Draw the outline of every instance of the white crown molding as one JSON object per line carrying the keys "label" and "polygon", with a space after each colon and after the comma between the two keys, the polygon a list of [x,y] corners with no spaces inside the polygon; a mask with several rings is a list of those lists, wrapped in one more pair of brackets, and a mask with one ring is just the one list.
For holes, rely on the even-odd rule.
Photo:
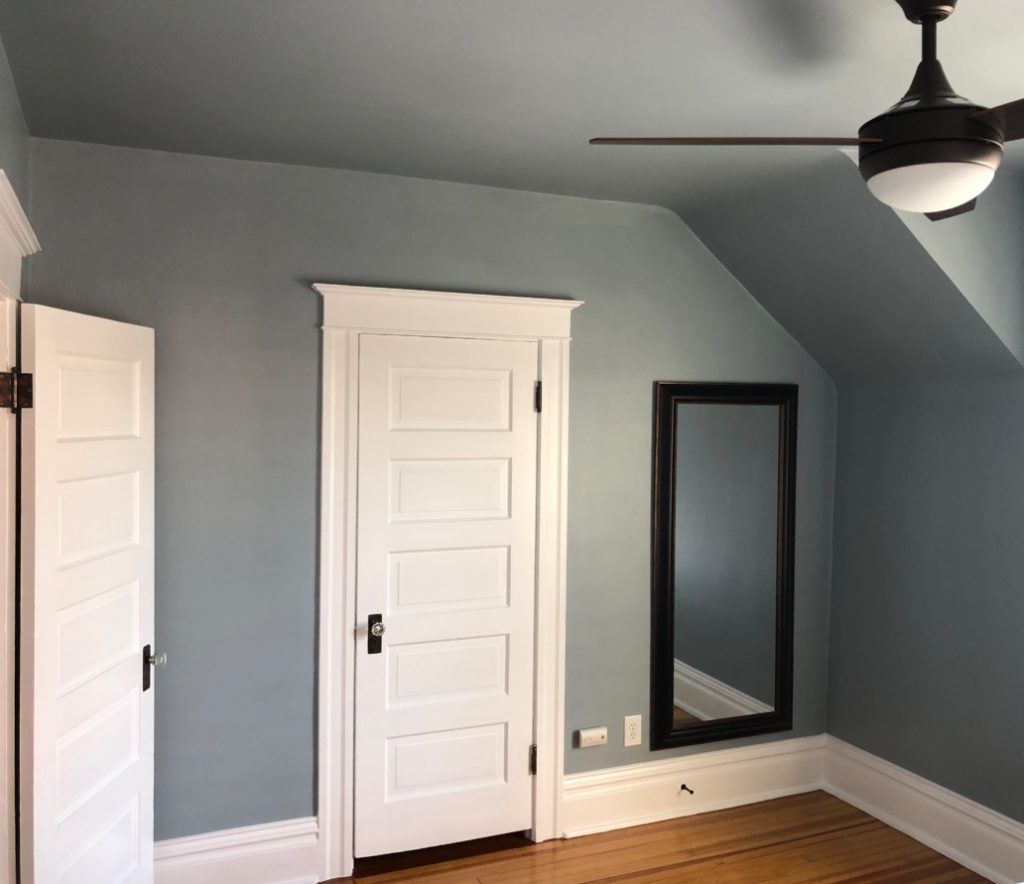
{"label": "white crown molding", "polygon": [[324,299],[323,327],[372,332],[521,339],[570,339],[570,313],[584,302],[550,297],[531,297],[411,290],[318,283],[312,286]]}
{"label": "white crown molding", "polygon": [[[822,788],[825,737],[818,735],[713,751],[658,761],[565,776],[562,819],[564,837],[572,837],[732,807]],[[693,795],[681,790],[683,782],[694,791]]]}
{"label": "white crown molding", "polygon": [[1024,881],[1024,825],[835,737],[828,736],[825,777],[827,791],[994,882],[1009,884]]}
{"label": "white crown molding", "polygon": [[703,721],[750,714],[759,714],[773,711],[773,707],[687,664],[681,660],[675,658],[673,677],[673,704]]}
{"label": "white crown molding", "polygon": [[245,882],[249,884],[316,884],[319,880],[319,837],[316,817],[250,826],[157,842],[155,849],[155,884],[223,884],[227,882]]}
{"label": "white crown molding", "polygon": [[36,253],[41,249],[39,241],[5,172],[0,169],[0,229],[6,232],[15,245],[17,252],[24,258]]}

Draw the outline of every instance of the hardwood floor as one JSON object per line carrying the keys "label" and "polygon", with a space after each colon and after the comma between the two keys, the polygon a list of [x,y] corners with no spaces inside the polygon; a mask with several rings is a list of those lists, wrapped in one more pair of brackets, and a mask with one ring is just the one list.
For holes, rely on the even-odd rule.
{"label": "hardwood floor", "polygon": [[985,880],[932,850],[826,793],[815,792],[722,811],[564,841],[555,841],[440,861],[414,868],[385,871],[387,859],[376,860],[369,874],[357,874],[358,884],[384,884],[388,882],[426,882],[430,884],[592,884],[599,882],[629,882],[633,884],[719,883],[740,884],[816,882],[885,882],[889,884],[981,882]]}

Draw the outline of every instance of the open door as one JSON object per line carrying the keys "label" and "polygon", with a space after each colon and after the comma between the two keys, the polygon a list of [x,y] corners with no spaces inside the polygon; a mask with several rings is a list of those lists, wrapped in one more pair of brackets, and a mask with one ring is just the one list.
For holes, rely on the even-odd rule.
{"label": "open door", "polygon": [[22,658],[20,724],[21,766],[21,871],[24,884],[124,882],[147,884],[153,881],[153,692],[149,688],[153,635],[154,359],[153,330],[39,306],[22,307],[22,370],[33,375],[34,406],[22,412]]}

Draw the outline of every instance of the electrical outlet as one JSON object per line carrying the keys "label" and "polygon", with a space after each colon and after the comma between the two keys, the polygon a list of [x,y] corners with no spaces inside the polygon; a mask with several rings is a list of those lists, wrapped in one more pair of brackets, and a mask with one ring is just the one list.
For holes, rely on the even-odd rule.
{"label": "electrical outlet", "polygon": [[578,730],[578,744],[579,748],[591,748],[607,745],[607,727],[593,727]]}
{"label": "electrical outlet", "polygon": [[642,741],[642,714],[625,716],[624,721],[624,746],[628,747],[641,745]]}

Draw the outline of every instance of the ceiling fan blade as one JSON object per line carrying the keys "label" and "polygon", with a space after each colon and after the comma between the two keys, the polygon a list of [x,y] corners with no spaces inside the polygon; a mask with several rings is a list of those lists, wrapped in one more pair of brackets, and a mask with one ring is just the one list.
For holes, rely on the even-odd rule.
{"label": "ceiling fan blade", "polygon": [[954,208],[938,212],[929,213],[925,213],[927,218],[932,221],[938,221],[964,214],[973,211],[977,205],[977,198]]}
{"label": "ceiling fan blade", "polygon": [[882,139],[874,138],[784,137],[719,137],[606,137],[592,138],[589,143],[595,145],[640,145],[669,146],[673,145],[690,146],[854,146],[869,143],[878,143]]}
{"label": "ceiling fan blade", "polygon": [[1004,142],[1012,141],[1024,138],[1024,98],[1001,105],[971,115],[970,119],[979,121],[997,130],[1002,133]]}

